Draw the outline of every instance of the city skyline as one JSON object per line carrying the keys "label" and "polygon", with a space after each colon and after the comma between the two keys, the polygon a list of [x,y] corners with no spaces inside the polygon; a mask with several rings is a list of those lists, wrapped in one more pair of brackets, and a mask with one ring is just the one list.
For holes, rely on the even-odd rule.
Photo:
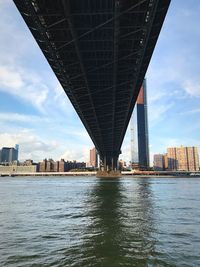
{"label": "city skyline", "polygon": [[[71,160],[75,158],[80,161],[89,161],[89,149],[94,146],[87,133],[52,71],[15,7],[12,1],[0,1],[0,27],[1,31],[0,60],[0,147],[13,145],[18,142],[21,148],[19,157],[23,159],[32,158],[36,160],[52,157],[56,159],[63,158]],[[189,146],[200,146],[199,130],[200,124],[198,117],[200,112],[199,105],[200,92],[199,69],[199,53],[198,44],[200,39],[198,27],[200,4],[198,0],[188,2],[176,1],[172,2],[147,73],[148,91],[149,142],[151,155],[158,153],[163,153],[166,147],[182,145]],[[118,157],[130,162],[130,132],[128,128],[122,149],[123,154]]]}
{"label": "city skyline", "polygon": [[179,147],[169,147],[167,148],[167,152],[164,154],[155,154],[154,157],[154,167],[153,165],[154,170],[163,171],[163,170],[176,171],[199,171],[199,155],[198,148],[193,146],[191,147],[187,147],[181,146]]}

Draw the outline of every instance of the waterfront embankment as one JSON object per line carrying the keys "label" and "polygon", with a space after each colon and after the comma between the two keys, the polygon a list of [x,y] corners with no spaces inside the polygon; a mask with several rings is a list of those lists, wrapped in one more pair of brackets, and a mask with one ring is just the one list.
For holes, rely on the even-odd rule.
{"label": "waterfront embankment", "polygon": [[[33,176],[39,177],[46,176],[91,176],[96,176],[97,172],[95,171],[80,171],[72,172],[68,171],[70,172],[2,172],[0,173],[0,177],[4,177],[8,176],[12,177]],[[200,177],[200,172],[181,172],[163,171],[123,171],[121,172],[122,176],[127,176],[138,177],[136,176],[143,177]]]}

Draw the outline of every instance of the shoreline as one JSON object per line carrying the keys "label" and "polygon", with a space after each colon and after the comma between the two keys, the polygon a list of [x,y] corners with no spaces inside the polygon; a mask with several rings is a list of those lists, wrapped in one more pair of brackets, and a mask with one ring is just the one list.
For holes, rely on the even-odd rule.
{"label": "shoreline", "polygon": [[[63,177],[74,176],[78,177],[82,176],[91,177],[96,176],[97,172],[93,171],[94,172],[45,172],[25,173],[13,173],[15,172],[9,173],[0,173],[0,178],[5,177],[31,177],[29,176],[36,177]],[[144,172],[145,173],[141,172],[140,173],[136,172],[122,172],[122,179],[125,175],[126,177],[135,178],[166,178],[180,178],[184,177],[191,178],[200,178],[200,173],[190,172],[192,173],[187,172],[187,173],[174,173],[165,172],[167,173],[162,172],[158,173],[158,172],[153,173],[153,172],[148,173]]]}

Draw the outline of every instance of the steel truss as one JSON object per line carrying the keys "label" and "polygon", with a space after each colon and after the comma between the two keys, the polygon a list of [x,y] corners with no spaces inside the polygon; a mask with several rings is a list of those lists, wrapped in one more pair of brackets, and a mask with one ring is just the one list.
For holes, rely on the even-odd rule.
{"label": "steel truss", "polygon": [[117,161],[123,140],[134,106],[157,40],[169,5],[170,0],[131,0],[127,1],[121,0],[90,0],[86,1],[78,0],[14,0],[16,5],[53,70],[87,130],[104,163],[113,169],[117,167]]}

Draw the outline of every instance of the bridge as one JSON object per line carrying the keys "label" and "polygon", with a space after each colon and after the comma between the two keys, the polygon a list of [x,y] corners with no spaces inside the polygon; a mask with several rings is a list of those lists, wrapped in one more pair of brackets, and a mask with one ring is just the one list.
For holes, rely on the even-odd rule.
{"label": "bridge", "polygon": [[26,23],[74,107],[90,136],[98,152],[106,170],[116,170],[121,147],[130,118],[142,83],[160,32],[169,4],[171,0],[51,0],[13,0]]}

